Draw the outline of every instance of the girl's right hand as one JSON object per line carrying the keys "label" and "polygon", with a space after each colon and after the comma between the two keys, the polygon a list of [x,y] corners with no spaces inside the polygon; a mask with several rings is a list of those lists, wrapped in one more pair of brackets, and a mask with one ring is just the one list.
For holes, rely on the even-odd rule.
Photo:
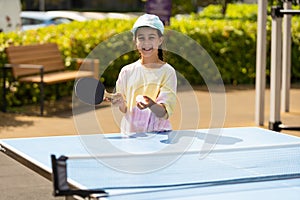
{"label": "girl's right hand", "polygon": [[124,104],[125,102],[125,101],[122,94],[118,93],[115,94],[114,93],[111,99],[111,103],[114,105],[119,106]]}
{"label": "girl's right hand", "polygon": [[109,93],[106,91],[105,90],[104,99],[104,100],[110,102],[114,105],[118,106],[122,104],[124,104],[125,101],[122,94],[118,93]]}

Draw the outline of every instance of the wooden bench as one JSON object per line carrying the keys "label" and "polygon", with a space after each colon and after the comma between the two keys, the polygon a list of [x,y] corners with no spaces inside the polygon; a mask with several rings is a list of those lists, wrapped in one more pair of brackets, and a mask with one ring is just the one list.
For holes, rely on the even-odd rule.
{"label": "wooden bench", "polygon": [[49,43],[47,44],[43,44],[20,46],[11,46],[6,48],[5,51],[7,55],[9,63],[5,65],[4,69],[3,86],[3,111],[6,112],[6,69],[11,67],[12,71],[12,75],[15,80],[22,83],[38,83],[40,86],[40,114],[43,115],[44,107],[44,85],[48,85],[57,84],[69,81],[73,81],[78,78],[85,77],[93,77],[98,78],[98,67],[99,63],[98,60],[78,59],[76,61],[83,62],[84,70],[82,66],[79,70],[67,70],[65,66],[64,61],[60,52],[57,45],[53,43]]}

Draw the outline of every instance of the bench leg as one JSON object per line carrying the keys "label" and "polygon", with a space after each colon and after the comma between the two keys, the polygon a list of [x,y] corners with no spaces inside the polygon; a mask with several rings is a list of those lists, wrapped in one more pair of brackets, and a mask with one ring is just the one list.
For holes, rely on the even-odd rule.
{"label": "bench leg", "polygon": [[7,107],[6,103],[7,105],[6,98],[6,70],[4,66],[3,71],[3,95],[2,93],[3,97],[3,101],[2,110],[4,112],[6,112],[6,105]]}
{"label": "bench leg", "polygon": [[40,115],[43,116],[44,108],[44,84],[42,81],[40,84]]}
{"label": "bench leg", "polygon": [[56,99],[59,100],[61,98],[59,90],[60,88],[60,84],[56,84],[55,87],[56,92],[55,90],[56,94]]}

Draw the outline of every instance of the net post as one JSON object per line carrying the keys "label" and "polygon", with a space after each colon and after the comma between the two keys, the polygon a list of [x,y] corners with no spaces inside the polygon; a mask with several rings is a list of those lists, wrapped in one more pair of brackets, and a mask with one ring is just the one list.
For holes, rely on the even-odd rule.
{"label": "net post", "polygon": [[53,190],[53,195],[56,196],[61,196],[67,194],[70,189],[67,182],[67,178],[66,163],[67,157],[61,157],[57,159],[55,155],[51,155],[52,169],[52,179],[54,191]]}
{"label": "net post", "polygon": [[54,190],[53,193],[54,196],[65,196],[67,200],[68,199],[72,198],[72,196],[76,195],[85,198],[89,197],[93,194],[100,194],[101,197],[106,197],[109,195],[102,189],[94,189],[88,190],[74,189],[70,189],[69,185],[67,181],[67,164],[66,162],[69,158],[65,156],[61,156],[57,159],[55,155],[51,154],[52,170],[52,178]]}
{"label": "net post", "polygon": [[279,132],[283,129],[281,129],[282,122],[280,121],[276,121],[278,122],[269,122],[269,124],[268,128],[271,130]]}

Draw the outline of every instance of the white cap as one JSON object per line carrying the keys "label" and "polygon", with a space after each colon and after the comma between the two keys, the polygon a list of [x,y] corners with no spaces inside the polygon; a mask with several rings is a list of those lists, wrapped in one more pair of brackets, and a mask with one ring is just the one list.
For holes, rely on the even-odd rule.
{"label": "white cap", "polygon": [[162,35],[164,32],[164,26],[162,22],[159,18],[158,16],[151,14],[145,14],[141,16],[140,16],[135,23],[131,31],[134,35],[136,31],[139,27],[150,27],[159,30],[161,33]]}

